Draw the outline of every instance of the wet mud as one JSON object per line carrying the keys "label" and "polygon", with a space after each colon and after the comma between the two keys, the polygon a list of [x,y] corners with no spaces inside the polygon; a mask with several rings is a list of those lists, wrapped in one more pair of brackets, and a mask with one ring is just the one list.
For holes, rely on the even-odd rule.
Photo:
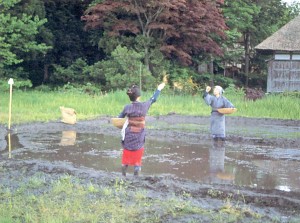
{"label": "wet mud", "polygon": [[[257,119],[226,116],[226,127],[227,139],[225,143],[211,141],[209,133],[209,117],[201,117],[168,115],[155,117],[151,116],[146,118],[147,128],[146,151],[144,156],[142,174],[137,178],[133,177],[129,170],[128,178],[124,178],[132,188],[143,188],[153,197],[187,193],[191,195],[189,199],[194,203],[205,209],[216,210],[222,207],[228,198],[236,204],[246,204],[253,210],[265,217],[261,220],[267,222],[288,222],[292,219],[300,220],[300,120],[289,120]],[[116,179],[122,178],[120,171],[120,130],[111,125],[109,116],[104,116],[94,120],[80,121],[74,125],[68,125],[58,121],[43,123],[31,123],[19,125],[13,125],[9,132],[4,126],[0,126],[0,185],[5,187],[18,188],[18,182],[12,179],[25,179],[30,176],[34,176],[38,172],[43,172],[50,179],[55,179],[66,173],[80,178],[88,182],[94,182],[105,185],[113,185]],[[206,222],[199,217],[190,219]],[[250,174],[255,171],[255,178]],[[241,172],[236,170],[244,168]]]}

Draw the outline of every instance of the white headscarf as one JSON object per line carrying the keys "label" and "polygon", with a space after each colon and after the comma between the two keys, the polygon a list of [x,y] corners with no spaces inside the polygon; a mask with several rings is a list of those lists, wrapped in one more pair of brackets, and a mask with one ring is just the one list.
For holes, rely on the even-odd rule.
{"label": "white headscarf", "polygon": [[222,87],[217,85],[216,87],[215,85],[215,90],[216,88],[219,92],[221,96],[224,92],[225,92]]}

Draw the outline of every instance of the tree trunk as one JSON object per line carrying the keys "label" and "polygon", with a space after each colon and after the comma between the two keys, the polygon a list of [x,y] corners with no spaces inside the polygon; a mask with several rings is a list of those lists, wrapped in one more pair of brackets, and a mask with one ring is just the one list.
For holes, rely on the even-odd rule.
{"label": "tree trunk", "polygon": [[247,32],[244,37],[245,51],[245,73],[246,79],[245,86],[248,87],[249,79],[249,71],[250,55],[250,34]]}
{"label": "tree trunk", "polygon": [[145,46],[144,53],[145,51],[144,64],[145,66],[148,71],[151,72],[150,67],[149,51],[149,50],[147,46]]}
{"label": "tree trunk", "polygon": [[49,78],[49,74],[48,70],[49,64],[44,64],[44,72],[43,83],[47,82]]}
{"label": "tree trunk", "polygon": [[211,85],[213,88],[214,84],[214,67],[213,62],[214,60],[212,56],[209,63],[209,71],[212,76],[211,79],[210,87]]}

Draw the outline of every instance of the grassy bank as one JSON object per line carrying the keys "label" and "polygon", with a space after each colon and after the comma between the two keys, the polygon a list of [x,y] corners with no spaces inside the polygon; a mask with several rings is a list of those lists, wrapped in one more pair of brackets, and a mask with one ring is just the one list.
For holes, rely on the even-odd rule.
{"label": "grassy bank", "polygon": [[191,195],[185,191],[180,194],[171,194],[165,193],[159,197],[151,196],[151,191],[136,188],[121,179],[117,179],[109,185],[106,186],[91,182],[84,182],[78,178],[67,175],[63,175],[55,179],[43,173],[37,173],[33,176],[19,179],[11,179],[15,188],[0,187],[0,222],[45,222],[49,223],[70,222],[134,222],[179,222],[183,219],[187,222],[200,222],[197,220],[202,219],[206,222],[236,222],[241,221],[245,218],[252,219],[257,222],[262,217],[253,211],[245,204],[233,204],[229,198],[224,201],[224,205],[219,208],[210,209],[208,208],[202,208],[198,205],[192,202]]}
{"label": "grassy bank", "polygon": [[[12,124],[17,124],[26,122],[41,121],[45,122],[60,119],[61,116],[59,108],[61,106],[70,107],[76,110],[78,120],[91,119],[103,115],[117,116],[120,112],[125,104],[129,103],[128,98],[124,91],[119,91],[102,95],[90,95],[77,92],[47,92],[31,91],[27,92],[15,91],[12,97]],[[291,95],[267,95],[262,99],[254,101],[245,100],[243,96],[239,93],[229,91],[225,96],[239,109],[233,116],[252,117],[283,119],[290,119],[299,120],[300,102],[299,96]],[[194,96],[188,95],[175,95],[171,93],[162,92],[157,103],[153,104],[148,115],[165,115],[169,113],[174,113],[184,115],[209,116],[211,108],[205,104],[200,93]],[[9,100],[9,93],[2,93],[0,104],[0,124],[8,124]],[[148,92],[143,94],[142,101],[151,97],[152,92]]]}

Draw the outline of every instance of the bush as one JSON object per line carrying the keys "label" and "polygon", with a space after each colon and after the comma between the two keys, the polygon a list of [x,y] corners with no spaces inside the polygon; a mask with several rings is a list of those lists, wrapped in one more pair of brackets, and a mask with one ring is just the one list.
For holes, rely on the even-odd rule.
{"label": "bush", "polygon": [[[28,88],[32,88],[32,82],[30,80],[26,79],[27,80],[19,79],[14,79],[13,89],[18,90],[25,90],[25,92]],[[9,79],[6,80],[0,80],[0,89],[1,91],[5,91],[9,89],[9,86],[8,81]]]}
{"label": "bush", "polygon": [[98,88],[97,86],[90,83],[85,84],[85,85],[73,83],[68,82],[68,83],[63,86],[58,88],[57,90],[64,92],[70,92],[83,93],[92,95],[101,94],[101,90],[100,85]]}
{"label": "bush", "polygon": [[60,86],[68,83],[69,82],[81,84],[88,81],[89,76],[87,71],[89,67],[88,65],[83,59],[79,58],[73,64],[66,68],[62,66],[58,65],[54,65],[54,69],[55,68],[54,72],[50,77],[50,82]]}

